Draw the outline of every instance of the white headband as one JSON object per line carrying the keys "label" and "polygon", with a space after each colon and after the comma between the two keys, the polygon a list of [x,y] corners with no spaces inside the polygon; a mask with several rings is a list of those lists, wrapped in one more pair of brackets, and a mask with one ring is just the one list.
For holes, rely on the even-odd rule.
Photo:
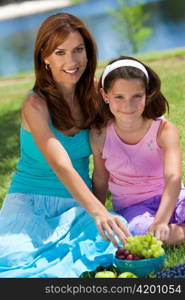
{"label": "white headband", "polygon": [[102,86],[104,89],[104,81],[106,77],[109,73],[115,69],[119,68],[120,67],[129,66],[137,68],[141,70],[145,75],[147,79],[148,82],[149,80],[149,76],[147,71],[145,67],[140,63],[134,60],[126,59],[122,59],[124,60],[119,60],[107,66],[106,67],[103,73],[102,78]]}

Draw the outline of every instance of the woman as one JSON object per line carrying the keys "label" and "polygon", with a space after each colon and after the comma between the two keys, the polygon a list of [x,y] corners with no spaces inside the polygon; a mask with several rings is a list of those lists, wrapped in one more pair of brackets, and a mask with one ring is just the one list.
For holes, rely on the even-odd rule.
{"label": "woman", "polygon": [[[110,256],[113,252],[113,246],[118,246],[115,234],[123,245],[129,233],[122,218],[110,213],[92,193],[88,167],[91,150],[89,144],[89,128],[94,119],[98,117],[99,108],[96,103],[96,94],[94,84],[94,77],[96,66],[96,49],[95,44],[90,34],[82,22],[74,16],[64,13],[51,16],[44,21],[40,28],[36,39],[34,57],[36,81],[33,89],[34,93],[27,98],[22,107],[21,146],[21,156],[9,190],[3,204],[0,217],[0,233],[1,237],[0,254],[1,277],[74,277],[79,276],[81,272],[95,267],[102,263],[101,256],[105,262],[111,263]],[[102,241],[96,230],[96,225],[99,232],[105,241],[112,241],[113,245]]]}

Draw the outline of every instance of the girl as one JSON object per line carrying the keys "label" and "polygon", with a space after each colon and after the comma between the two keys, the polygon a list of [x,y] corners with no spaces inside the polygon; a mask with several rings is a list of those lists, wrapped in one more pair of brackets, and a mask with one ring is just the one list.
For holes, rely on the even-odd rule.
{"label": "girl", "polygon": [[[33,88],[34,94],[30,95],[23,104],[20,136],[21,140],[21,156],[0,213],[0,277],[78,277],[83,271],[95,269],[102,262],[101,258],[110,263],[116,246],[118,242],[125,243],[126,237],[129,233],[123,218],[108,211],[98,199],[93,195],[89,175],[89,156],[91,152],[89,141],[89,127],[98,114],[98,106],[94,84],[94,77],[96,66],[96,46],[90,34],[84,24],[75,16],[65,13],[61,13],[49,17],[44,21],[39,30],[36,39],[34,56],[36,80]],[[113,244],[106,242],[111,240]],[[101,238],[105,239],[105,243]]]}
{"label": "girl", "polygon": [[129,223],[128,229],[134,234],[144,234],[148,231],[153,232],[156,237],[168,244],[176,244],[185,240],[185,190],[181,188],[181,154],[178,129],[173,124],[162,117],[168,107],[168,103],[160,90],[160,80],[158,76],[152,69],[135,59],[130,57],[123,56],[111,62],[105,69],[99,81],[99,87],[104,113],[104,121],[108,120],[107,126],[99,132],[96,128],[91,130],[91,144],[93,152],[94,162],[93,187],[95,195],[104,203],[106,198],[106,194],[108,187],[112,195],[112,201],[114,210],[126,218]]}

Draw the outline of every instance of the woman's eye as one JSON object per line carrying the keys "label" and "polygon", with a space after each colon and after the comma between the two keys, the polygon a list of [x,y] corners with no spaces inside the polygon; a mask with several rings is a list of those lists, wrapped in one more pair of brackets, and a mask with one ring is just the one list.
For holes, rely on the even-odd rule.
{"label": "woman's eye", "polygon": [[61,55],[64,55],[66,53],[63,51],[58,51],[54,53],[59,56]]}
{"label": "woman's eye", "polygon": [[80,53],[85,49],[82,47],[80,47],[75,50],[79,53]]}

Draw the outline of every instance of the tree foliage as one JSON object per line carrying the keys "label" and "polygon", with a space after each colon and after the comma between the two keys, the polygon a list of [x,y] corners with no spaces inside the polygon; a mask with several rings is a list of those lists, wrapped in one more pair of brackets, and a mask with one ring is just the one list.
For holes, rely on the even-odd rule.
{"label": "tree foliage", "polygon": [[115,23],[114,27],[122,38],[125,38],[128,42],[131,49],[131,52],[136,53],[141,49],[146,41],[150,36],[152,33],[152,29],[148,26],[146,26],[146,22],[148,21],[150,17],[149,13],[146,13],[144,9],[144,3],[140,1],[136,0],[118,0],[119,4],[119,8],[117,9],[111,10],[110,12],[115,18]]}
{"label": "tree foliage", "polygon": [[75,4],[83,2],[87,2],[89,0],[70,0],[68,1],[72,4]]}

